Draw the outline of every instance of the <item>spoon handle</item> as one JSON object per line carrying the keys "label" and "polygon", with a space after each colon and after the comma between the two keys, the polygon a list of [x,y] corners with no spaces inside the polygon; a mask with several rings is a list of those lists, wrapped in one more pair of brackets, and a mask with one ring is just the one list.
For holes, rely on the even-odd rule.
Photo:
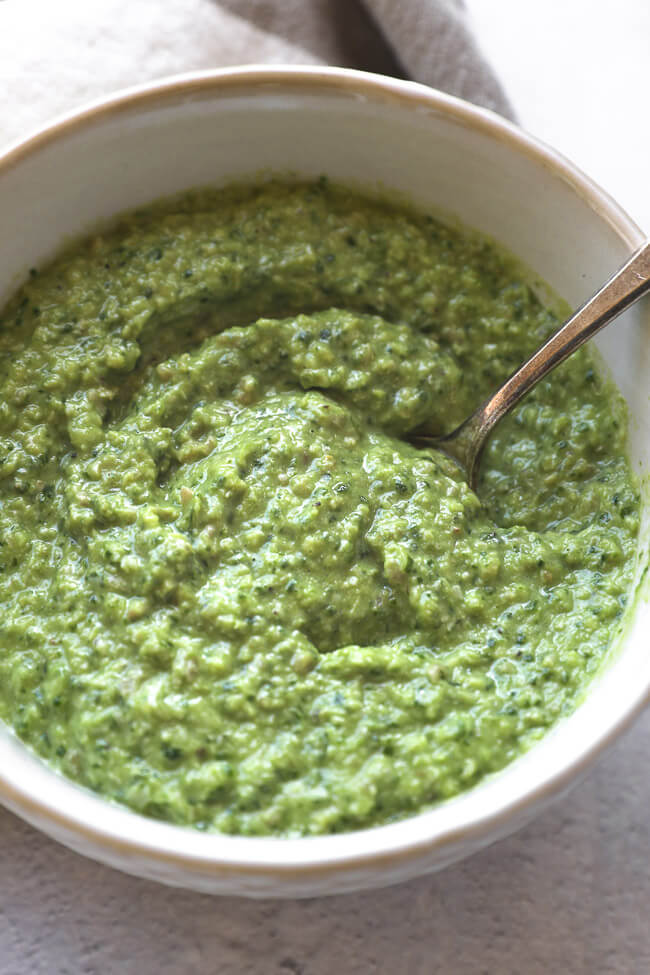
{"label": "spoon handle", "polygon": [[646,241],[617,272],[550,337],[525,363],[521,365],[479,409],[483,415],[483,423],[489,425],[489,429],[546,375],[594,335],[650,290],[650,241]]}
{"label": "spoon handle", "polygon": [[589,339],[650,290],[650,240],[645,242],[599,291],[584,304],[465,421],[456,431],[439,441],[440,445],[459,460],[465,468],[470,485],[476,489],[480,459],[486,440],[496,423],[518,403],[539,381]]}

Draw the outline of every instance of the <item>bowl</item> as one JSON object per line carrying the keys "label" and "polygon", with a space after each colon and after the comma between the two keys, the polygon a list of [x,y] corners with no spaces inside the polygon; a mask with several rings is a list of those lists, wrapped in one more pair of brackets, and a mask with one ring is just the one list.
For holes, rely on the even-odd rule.
{"label": "bowl", "polygon": [[[124,92],[64,117],[0,156],[0,302],[4,302],[32,266],[46,261],[66,242],[123,210],[196,186],[225,184],[264,172],[313,177],[326,173],[332,180],[372,190],[383,188],[404,196],[418,207],[446,214],[495,238],[527,264],[561,297],[576,307],[641,243],[644,235],[608,195],[560,155],[496,115],[420,85],[342,69],[252,67],[181,76]],[[315,896],[385,885],[442,868],[522,826],[571,786],[640,711],[650,696],[650,654],[646,653],[650,613],[647,577],[650,506],[646,490],[633,595],[622,635],[577,710],[520,759],[471,790],[431,810],[397,823],[352,833],[302,839],[246,838],[207,834],[148,819],[104,800],[60,776],[31,754],[8,729],[0,729],[0,801],[9,809],[72,849],[127,872],[200,891],[255,896]],[[630,459],[642,480],[650,469],[650,313],[641,303],[597,339],[603,363],[628,403]]]}

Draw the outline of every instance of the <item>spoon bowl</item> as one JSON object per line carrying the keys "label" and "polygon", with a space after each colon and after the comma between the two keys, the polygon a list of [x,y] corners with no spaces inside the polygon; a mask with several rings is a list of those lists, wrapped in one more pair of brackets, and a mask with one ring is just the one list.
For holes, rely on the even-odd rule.
{"label": "spoon bowl", "polygon": [[438,449],[457,462],[472,490],[477,491],[481,460],[487,440],[499,420],[509,413],[537,383],[587,341],[650,290],[650,241],[645,241],[611,278],[561,326],[486,400],[452,432],[442,437],[429,434],[421,427],[408,439],[418,447]]}

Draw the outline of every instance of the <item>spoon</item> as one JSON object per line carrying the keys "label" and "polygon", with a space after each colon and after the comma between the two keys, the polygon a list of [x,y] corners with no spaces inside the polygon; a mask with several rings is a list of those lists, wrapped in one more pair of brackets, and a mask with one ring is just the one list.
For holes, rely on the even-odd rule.
{"label": "spoon", "polygon": [[457,428],[445,436],[434,436],[421,427],[407,438],[417,446],[434,448],[442,451],[459,464],[470,487],[476,492],[482,454],[488,438],[498,421],[517,405],[520,401],[539,381],[589,339],[650,290],[650,241],[648,239],[604,285],[561,326],[488,398]]}

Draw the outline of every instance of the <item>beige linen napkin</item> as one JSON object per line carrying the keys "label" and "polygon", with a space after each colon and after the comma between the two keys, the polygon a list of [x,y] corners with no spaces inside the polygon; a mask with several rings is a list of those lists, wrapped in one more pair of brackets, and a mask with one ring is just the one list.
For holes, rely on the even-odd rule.
{"label": "beige linen napkin", "polygon": [[433,86],[506,114],[511,114],[504,92],[480,52],[471,32],[463,0],[306,0],[221,0],[220,5],[248,23],[276,36],[288,38],[319,61],[407,77]]}
{"label": "beige linen napkin", "polygon": [[410,77],[509,115],[508,101],[472,38],[461,0],[212,0],[59,0],[5,0],[0,3],[0,147],[55,116],[108,92],[164,76],[188,71],[253,62],[297,64],[328,63]]}

